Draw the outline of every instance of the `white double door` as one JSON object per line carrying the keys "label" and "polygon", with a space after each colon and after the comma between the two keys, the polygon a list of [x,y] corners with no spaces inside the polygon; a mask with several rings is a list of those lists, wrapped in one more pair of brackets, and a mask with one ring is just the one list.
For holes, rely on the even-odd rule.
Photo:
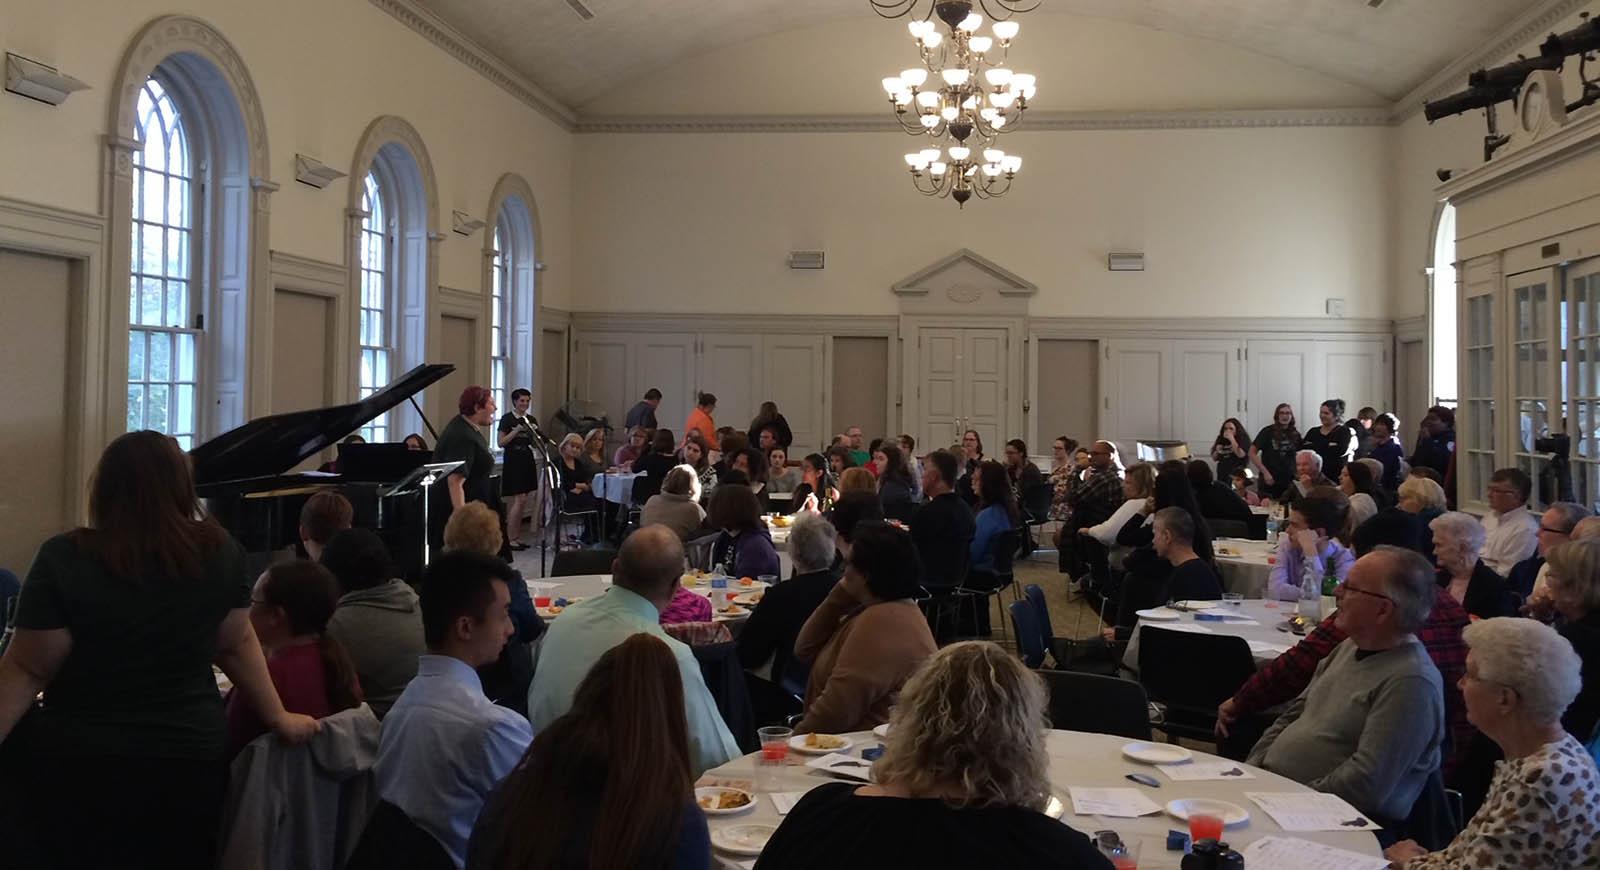
{"label": "white double door", "polygon": [[1005,328],[971,328],[925,327],[918,332],[920,369],[919,386],[920,409],[919,452],[958,444],[967,428],[978,432],[987,455],[998,456],[1008,435],[1009,392],[1006,380],[1009,353],[1008,332]]}

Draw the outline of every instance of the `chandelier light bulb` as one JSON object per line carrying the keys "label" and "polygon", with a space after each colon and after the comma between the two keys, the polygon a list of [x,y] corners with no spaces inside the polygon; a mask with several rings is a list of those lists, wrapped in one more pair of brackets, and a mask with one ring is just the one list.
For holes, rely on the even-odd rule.
{"label": "chandelier light bulb", "polygon": [[1012,76],[1010,84],[1011,90],[1017,93],[1024,99],[1030,99],[1034,96],[1036,79],[1034,75],[1018,73]]}
{"label": "chandelier light bulb", "polygon": [[997,149],[986,149],[982,152],[985,163],[998,164],[1007,156],[1004,151]]}
{"label": "chandelier light bulb", "polygon": [[928,20],[911,20],[907,25],[910,35],[915,39],[920,40],[927,34],[933,32],[934,26],[932,22]]}
{"label": "chandelier light bulb", "polygon": [[934,91],[922,91],[916,94],[916,102],[920,107],[932,109],[938,106],[940,99],[938,92]]}
{"label": "chandelier light bulb", "polygon": [[901,79],[897,77],[887,77],[881,80],[882,88],[891,96],[897,95],[904,89],[904,85]]}
{"label": "chandelier light bulb", "polygon": [[974,94],[968,96],[961,104],[962,108],[968,110],[974,110],[978,108],[978,96]]}
{"label": "chandelier light bulb", "polygon": [[993,47],[993,42],[992,38],[985,36],[980,36],[971,38],[969,45],[972,51],[976,53],[981,54],[988,52]]}
{"label": "chandelier light bulb", "polygon": [[1011,91],[1000,91],[989,94],[989,100],[992,105],[999,109],[1006,109],[1015,101],[1017,94]]}
{"label": "chandelier light bulb", "polygon": [[898,92],[893,98],[897,106],[907,106],[913,101],[913,95],[910,90]]}
{"label": "chandelier light bulb", "polygon": [[962,146],[953,146],[948,149],[948,153],[952,161],[960,162],[967,160],[971,152],[970,148]]}
{"label": "chandelier light bulb", "polygon": [[926,114],[920,116],[920,122],[922,126],[930,130],[936,127],[940,122],[940,117],[935,114]]}
{"label": "chandelier light bulb", "polygon": [[970,73],[966,68],[949,68],[941,71],[941,76],[946,83],[953,87],[959,87],[963,85],[968,81]]}
{"label": "chandelier light bulb", "polygon": [[978,167],[975,165],[971,165],[962,175],[969,178],[975,176],[978,171]]}
{"label": "chandelier light bulb", "polygon": [[923,162],[920,155],[916,153],[912,153],[904,155],[904,159],[907,165],[915,169],[920,168],[919,164]]}
{"label": "chandelier light bulb", "polygon": [[998,88],[1006,86],[1012,79],[1013,72],[1010,69],[1002,67],[995,67],[984,72],[985,78],[990,85]]}
{"label": "chandelier light bulb", "polygon": [[1004,127],[1007,122],[1006,116],[997,114],[990,122],[990,125],[997,131]]}
{"label": "chandelier light bulb", "polygon": [[921,68],[912,68],[901,71],[899,78],[906,87],[912,89],[920,88],[923,83],[927,80],[928,74],[928,70]]}
{"label": "chandelier light bulb", "polygon": [[988,164],[985,164],[982,168],[984,175],[991,178],[998,176],[1002,171],[1001,167],[992,163]]}
{"label": "chandelier light bulb", "polygon": [[930,31],[921,38],[921,44],[928,49],[937,49],[943,41],[943,37],[938,31]]}
{"label": "chandelier light bulb", "polygon": [[928,148],[918,152],[922,163],[926,164],[930,164],[938,160],[941,155],[937,148]]}
{"label": "chandelier light bulb", "polygon": [[947,164],[940,162],[933,162],[930,167],[932,175],[939,177],[944,175],[948,168]]}
{"label": "chandelier light bulb", "polygon": [[982,26],[984,18],[977,12],[972,12],[958,25],[957,29],[970,33],[974,32]]}
{"label": "chandelier light bulb", "polygon": [[1002,168],[1009,173],[1014,173],[1020,170],[1022,163],[1022,157],[1014,155],[1008,155],[1002,162]]}
{"label": "chandelier light bulb", "polygon": [[999,113],[998,109],[991,107],[985,107],[979,111],[979,115],[985,122],[992,122],[993,120]]}
{"label": "chandelier light bulb", "polygon": [[959,114],[959,110],[954,106],[944,106],[939,113],[940,117],[947,121],[954,121]]}
{"label": "chandelier light bulb", "polygon": [[1015,38],[1019,32],[1020,26],[1017,22],[1008,20],[995,22],[993,26],[994,35],[1004,44],[1009,42]]}

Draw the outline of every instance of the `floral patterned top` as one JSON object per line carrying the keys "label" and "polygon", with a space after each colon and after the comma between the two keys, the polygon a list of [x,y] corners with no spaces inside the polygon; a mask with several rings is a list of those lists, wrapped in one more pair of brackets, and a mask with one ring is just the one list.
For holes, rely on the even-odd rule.
{"label": "floral patterned top", "polygon": [[1458,836],[1445,849],[1405,862],[1404,870],[1462,870],[1466,868],[1541,868],[1600,868],[1600,773],[1588,751],[1572,736],[1567,735],[1520,760],[1498,762],[1487,800]]}
{"label": "floral patterned top", "polygon": [[1069,519],[1071,511],[1066,502],[1067,494],[1070,490],[1073,482],[1073,468],[1069,465],[1063,465],[1052,469],[1047,481],[1054,487],[1049,515],[1049,519],[1053,521],[1064,522]]}

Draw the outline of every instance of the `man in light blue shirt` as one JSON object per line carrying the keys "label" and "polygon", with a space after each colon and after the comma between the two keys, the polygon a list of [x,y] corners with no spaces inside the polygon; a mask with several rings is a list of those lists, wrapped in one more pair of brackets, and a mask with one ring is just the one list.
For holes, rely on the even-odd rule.
{"label": "man in light blue shirt", "polygon": [[663,640],[675,654],[683,682],[691,756],[696,776],[742,755],[710,694],[691,648],[663,632],[658,617],[674,596],[684,569],[684,552],[679,537],[664,525],[648,525],[633,533],[624,543],[613,566],[613,585],[607,593],[569,607],[550,627],[541,647],[539,664],[529,691],[528,713],[535,729],[541,729],[569,710],[576,689],[602,654],[634,634],[645,633]]}
{"label": "man in light blue shirt", "polygon": [[498,558],[457,550],[434,558],[424,578],[420,595],[427,654],[420,656],[417,676],[405,688],[383,722],[374,774],[380,798],[394,805],[440,842],[458,867],[464,866],[467,842],[486,797],[518,763],[534,736],[526,718],[487,699],[475,668],[494,662],[514,630],[509,614],[509,583],[520,582],[509,566]]}

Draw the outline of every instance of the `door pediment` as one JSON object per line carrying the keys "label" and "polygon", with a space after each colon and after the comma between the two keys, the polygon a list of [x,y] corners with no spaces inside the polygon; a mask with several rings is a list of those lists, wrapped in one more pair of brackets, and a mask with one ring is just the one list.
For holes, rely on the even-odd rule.
{"label": "door pediment", "polygon": [[1038,292],[1037,286],[970,250],[963,248],[896,283],[891,289],[899,297],[902,313],[935,314],[999,314],[1026,315],[1030,298]]}

